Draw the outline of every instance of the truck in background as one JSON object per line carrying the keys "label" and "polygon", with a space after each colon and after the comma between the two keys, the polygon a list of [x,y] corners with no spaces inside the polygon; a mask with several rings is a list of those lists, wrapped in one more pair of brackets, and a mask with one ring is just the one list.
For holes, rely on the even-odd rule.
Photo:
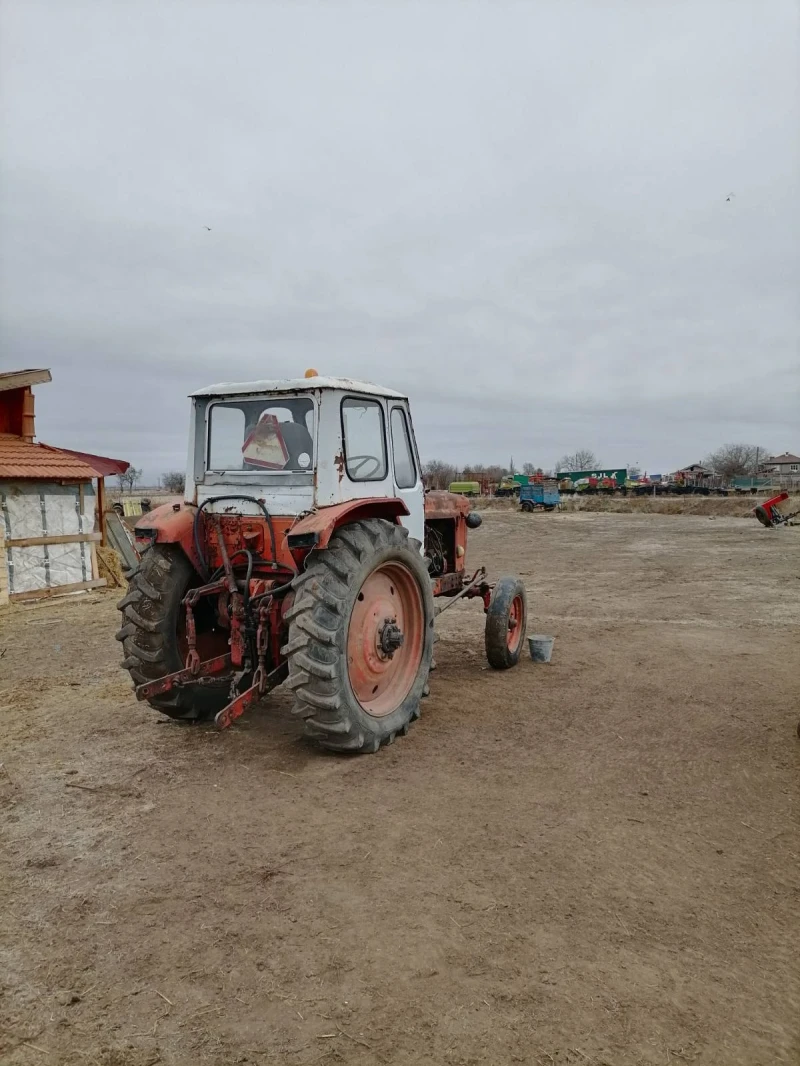
{"label": "truck in background", "polygon": [[521,474],[505,475],[495,490],[495,496],[500,497],[508,497],[519,496],[521,488],[533,480],[526,475]]}

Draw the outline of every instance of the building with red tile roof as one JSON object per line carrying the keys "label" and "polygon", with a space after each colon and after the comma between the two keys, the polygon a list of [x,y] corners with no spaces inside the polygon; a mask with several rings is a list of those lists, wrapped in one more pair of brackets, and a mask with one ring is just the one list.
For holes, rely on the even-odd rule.
{"label": "building with red tile roof", "polygon": [[52,381],[49,369],[29,369],[0,373],[0,604],[9,598],[31,598],[95,587],[106,583],[98,577],[95,545],[103,539],[104,476],[124,473],[130,465],[125,461],[56,447],[35,441],[34,386]]}

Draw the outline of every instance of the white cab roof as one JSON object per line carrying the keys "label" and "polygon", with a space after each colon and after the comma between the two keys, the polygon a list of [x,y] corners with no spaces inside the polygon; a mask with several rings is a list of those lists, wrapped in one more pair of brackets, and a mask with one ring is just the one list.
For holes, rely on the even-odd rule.
{"label": "white cab roof", "polygon": [[277,380],[261,380],[246,382],[224,382],[204,387],[189,394],[194,397],[245,395],[275,392],[280,393],[299,391],[306,392],[316,389],[331,389],[394,398],[406,398],[402,393],[370,383],[352,380],[354,379],[322,376]]}

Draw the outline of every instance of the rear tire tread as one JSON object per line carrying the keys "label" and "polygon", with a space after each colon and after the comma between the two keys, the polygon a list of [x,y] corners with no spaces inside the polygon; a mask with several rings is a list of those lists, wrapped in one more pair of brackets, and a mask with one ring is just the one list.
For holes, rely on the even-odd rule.
{"label": "rear tire tread", "polygon": [[[115,637],[123,644],[124,654],[122,665],[129,673],[135,687],[181,669],[183,665],[178,647],[176,625],[183,598],[194,573],[192,565],[183,553],[174,547],[155,545],[144,553],[138,566],[131,571],[128,592],[117,605],[122,613],[123,625]],[[209,717],[228,702],[228,687],[225,682],[217,686],[209,686],[200,692],[178,691],[148,700],[151,706],[172,718],[184,720],[197,720]]]}
{"label": "rear tire tread", "polygon": [[[419,701],[428,676],[433,641],[433,599],[418,540],[410,539],[406,528],[380,519],[367,519],[337,530],[326,549],[311,553],[304,572],[294,582],[295,601],[286,617],[290,624],[289,638],[282,651],[289,661],[288,687],[295,692],[294,714],[304,719],[305,734],[327,749],[343,752],[374,752],[408,730],[410,724],[419,717]],[[375,559],[398,559],[413,571],[422,591],[425,608],[423,655],[417,677],[402,704],[383,718],[370,716],[361,708],[351,690],[346,667],[347,636],[352,603],[363,581],[362,571]]]}

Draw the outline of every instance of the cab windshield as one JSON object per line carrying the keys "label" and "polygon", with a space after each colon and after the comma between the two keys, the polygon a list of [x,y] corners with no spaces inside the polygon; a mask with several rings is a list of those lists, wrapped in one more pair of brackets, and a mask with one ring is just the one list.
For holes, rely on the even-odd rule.
{"label": "cab windshield", "polygon": [[311,398],[271,396],[258,399],[233,400],[213,403],[209,411],[209,429],[207,459],[207,469],[214,472],[243,471],[279,472],[283,471],[311,473],[313,461],[314,407]]}

